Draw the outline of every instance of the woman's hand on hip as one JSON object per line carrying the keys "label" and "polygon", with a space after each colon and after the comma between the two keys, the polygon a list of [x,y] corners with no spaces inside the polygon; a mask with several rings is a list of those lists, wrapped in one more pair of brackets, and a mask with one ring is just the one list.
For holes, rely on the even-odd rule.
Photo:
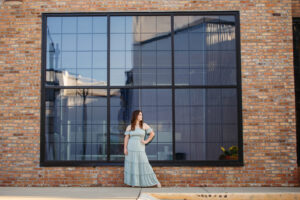
{"label": "woman's hand on hip", "polygon": [[141,143],[146,144],[148,143],[146,141],[142,139],[141,142]]}

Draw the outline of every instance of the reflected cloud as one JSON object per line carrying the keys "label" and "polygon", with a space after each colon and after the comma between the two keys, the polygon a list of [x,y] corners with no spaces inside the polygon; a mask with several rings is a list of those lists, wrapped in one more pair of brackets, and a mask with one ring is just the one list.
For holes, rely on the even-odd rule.
{"label": "reflected cloud", "polygon": [[91,77],[84,76],[80,74],[76,75],[76,74],[71,72],[67,70],[47,70],[46,73],[46,79],[50,85],[69,86],[106,86],[108,82],[104,81],[98,81],[100,80],[89,78]]}

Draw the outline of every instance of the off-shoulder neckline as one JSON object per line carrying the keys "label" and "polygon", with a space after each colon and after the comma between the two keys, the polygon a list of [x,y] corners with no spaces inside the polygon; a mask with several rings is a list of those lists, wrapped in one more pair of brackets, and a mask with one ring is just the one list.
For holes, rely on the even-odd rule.
{"label": "off-shoulder neckline", "polygon": [[[151,128],[145,129],[139,127],[135,127],[143,130],[147,130]],[[131,131],[130,129],[129,131]]]}
{"label": "off-shoulder neckline", "polygon": [[139,127],[135,127],[143,130],[146,130],[144,129]]}

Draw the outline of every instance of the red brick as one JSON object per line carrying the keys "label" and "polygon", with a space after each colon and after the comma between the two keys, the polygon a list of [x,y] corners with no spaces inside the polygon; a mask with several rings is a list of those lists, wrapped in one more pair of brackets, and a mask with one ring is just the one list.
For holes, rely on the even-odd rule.
{"label": "red brick", "polygon": [[0,126],[1,144],[0,153],[1,157],[0,170],[0,186],[123,186],[123,167],[114,167],[104,166],[92,168],[88,167],[39,167],[40,148],[39,150],[40,88],[41,45],[41,12],[100,12],[113,11],[117,12],[130,11],[217,11],[236,10],[240,11],[242,80],[244,156],[245,166],[239,167],[153,167],[163,186],[276,186],[299,186],[300,172],[296,162],[296,132],[293,56],[292,23],[292,17],[300,17],[300,0],[260,1],[240,0],[242,1],[218,0],[205,1],[201,0],[137,1],[112,0],[92,1],[76,0],[72,1],[62,0],[45,1],[41,0],[31,1],[14,1],[4,2],[0,7],[0,77],[1,97]]}

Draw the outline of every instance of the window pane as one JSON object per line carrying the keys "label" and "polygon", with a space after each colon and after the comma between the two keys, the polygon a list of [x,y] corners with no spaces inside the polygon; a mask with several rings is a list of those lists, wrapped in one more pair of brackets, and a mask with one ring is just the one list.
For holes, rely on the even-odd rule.
{"label": "window pane", "polygon": [[126,69],[131,70],[129,69],[138,68],[141,66],[141,56],[140,51],[127,51],[125,52],[126,56]]}
{"label": "window pane", "polygon": [[189,51],[189,66],[190,68],[197,69],[204,68],[205,64],[205,56],[204,51]]}
{"label": "window pane", "polygon": [[175,50],[174,55],[175,68],[189,68],[189,53],[186,51],[176,51]]}
{"label": "window pane", "polygon": [[95,17],[94,15],[93,20],[93,33],[107,33],[107,17],[103,16],[99,16]]}
{"label": "window pane", "polygon": [[51,34],[51,39],[49,35],[49,38],[47,42],[47,69],[57,69],[61,68],[61,54],[60,54],[62,46],[61,41],[61,34]]}
{"label": "window pane", "polygon": [[172,76],[171,72],[172,73],[171,69],[157,69],[157,85],[171,85],[172,80],[171,76]]}
{"label": "window pane", "polygon": [[167,34],[171,32],[171,17],[169,16],[157,16],[157,33],[160,33]]}
{"label": "window pane", "polygon": [[111,45],[110,43],[111,47],[110,45],[111,50],[123,50],[124,52],[126,43],[125,40],[125,35],[123,34],[111,34],[110,37],[110,41]]}
{"label": "window pane", "polygon": [[204,28],[205,32],[220,32],[220,22],[219,18],[221,17],[218,16],[205,16],[204,22],[205,20],[205,26]]}
{"label": "window pane", "polygon": [[[114,144],[117,149],[122,144],[124,139],[124,134],[126,127],[130,124],[131,116],[132,112],[137,109],[141,109],[143,113],[143,120],[152,128],[155,133],[155,137],[153,139],[146,147],[147,150],[149,146],[150,156],[153,160],[162,159],[170,159],[170,157],[162,157],[166,154],[169,154],[172,150],[170,143],[172,143],[172,124],[171,89],[120,89],[119,92],[115,92],[114,94],[111,94],[111,108],[110,112],[111,120],[111,140]],[[114,152],[120,156],[114,155],[116,159],[119,158],[123,160],[124,158],[123,149],[120,150],[123,150]],[[152,149],[153,145],[159,145],[156,147]],[[167,146],[166,152],[163,146]],[[160,151],[159,148],[163,148]],[[163,96],[159,95],[163,94]],[[160,98],[164,98],[163,100]]]}
{"label": "window pane", "polygon": [[125,17],[121,16],[112,16],[110,19],[110,30],[111,28],[110,32],[113,33],[125,33]]}
{"label": "window pane", "polygon": [[126,47],[126,50],[129,51],[133,50],[135,51],[140,50],[140,39],[141,35],[139,34],[129,34],[129,33],[125,35],[126,39],[125,43]]}
{"label": "window pane", "polygon": [[46,103],[46,125],[45,129],[46,143],[46,160],[106,160],[106,140],[107,136],[106,125],[107,108],[105,90],[97,89],[46,89],[47,96]]}
{"label": "window pane", "polygon": [[205,21],[204,23],[205,17],[203,16],[189,16],[189,28],[190,26],[189,32],[197,33],[204,32],[205,32]]}
{"label": "window pane", "polygon": [[174,16],[174,29],[175,30],[174,43],[175,85],[236,85],[236,72],[235,31],[234,16],[222,16],[221,18],[218,16]]}
{"label": "window pane", "polygon": [[76,52],[62,52],[62,68],[76,68],[77,64],[76,63]]}
{"label": "window pane", "polygon": [[111,68],[125,68],[126,62],[125,51],[112,51],[110,54],[110,62]]}
{"label": "window pane", "polygon": [[93,68],[105,68],[106,70],[107,66],[107,52],[105,51],[94,51],[92,56],[93,58]]}
{"label": "window pane", "polygon": [[62,51],[76,51],[76,34],[63,34],[62,37]]}
{"label": "window pane", "polygon": [[233,16],[228,15],[230,16],[220,16],[220,32],[235,32],[235,17]]}
{"label": "window pane", "polygon": [[93,29],[93,18],[91,17],[78,17],[78,33],[92,33]]}
{"label": "window pane", "polygon": [[181,50],[188,50],[189,48],[189,34],[187,30],[179,30],[179,31],[175,33],[174,38],[174,48],[176,51]]}
{"label": "window pane", "polygon": [[155,85],[156,81],[156,69],[150,68],[143,68],[143,69],[141,73],[142,77],[141,75],[142,84],[145,85]]}
{"label": "window pane", "polygon": [[47,28],[48,34],[59,33],[63,32],[62,31],[62,18],[60,17],[48,17],[47,20]]}
{"label": "window pane", "polygon": [[157,39],[155,38],[155,34],[147,33],[144,33],[140,34],[140,41],[141,39],[140,46],[142,51],[155,51],[157,47]]}
{"label": "window pane", "polygon": [[232,146],[237,146],[237,127],[238,123],[237,116],[237,112],[236,89],[225,88],[223,89],[175,89],[175,117],[176,121],[175,126],[175,139],[176,159],[181,160],[215,160],[224,159],[223,152],[221,151],[221,147],[228,148]]}
{"label": "window pane", "polygon": [[157,57],[156,57],[157,55],[155,51],[143,51],[142,54],[142,67],[149,67],[156,68],[156,61]]}
{"label": "window pane", "polygon": [[95,51],[102,50],[106,52],[107,48],[107,35],[105,34],[93,34],[93,50]]}
{"label": "window pane", "polygon": [[77,31],[77,17],[63,17],[62,20],[62,33],[76,33]]}
{"label": "window pane", "polygon": [[91,68],[92,66],[92,52],[78,52],[77,55],[77,67],[80,68]]}
{"label": "window pane", "polygon": [[79,68],[81,69],[77,69],[77,73],[76,80],[77,78],[76,85],[79,86],[88,86],[92,85],[92,69],[83,69]]}
{"label": "window pane", "polygon": [[106,86],[107,84],[107,70],[105,69],[92,69],[92,85],[97,86]]}
{"label": "window pane", "polygon": [[125,21],[126,19],[126,33],[135,33],[140,31],[140,23],[138,23],[139,19],[139,16],[126,16],[125,19],[126,17]]}
{"label": "window pane", "polygon": [[110,84],[113,85],[124,85],[127,81],[127,80],[131,81],[130,80],[128,76],[130,74],[126,73],[126,70],[124,69],[111,69],[111,75]]}
{"label": "window pane", "polygon": [[161,38],[162,39],[157,40],[157,50],[164,50],[171,51],[171,39],[168,35]]}
{"label": "window pane", "polygon": [[189,50],[193,51],[198,50],[206,50],[205,48],[205,44],[207,41],[205,40],[206,38],[204,33],[189,33]]}
{"label": "window pane", "polygon": [[[93,74],[93,77],[101,77],[102,85],[107,85],[107,78],[103,76],[107,68],[107,32],[106,28],[107,22],[107,17],[91,17],[82,16],[78,17],[47,17],[47,23],[49,23],[47,35],[47,54],[46,61],[47,65],[46,80],[48,85],[71,86],[79,85],[84,86],[82,85],[90,86],[94,84],[99,85],[98,81],[92,80],[92,73],[101,73],[99,74]],[[104,70],[92,70],[92,68],[101,68]]]}
{"label": "window pane", "polygon": [[92,34],[79,34],[78,37],[78,51],[91,51],[92,49],[93,42],[92,39]]}
{"label": "window pane", "polygon": [[155,16],[143,16],[139,17],[139,18],[141,25],[141,33],[156,33],[157,28],[156,23],[157,17]]}
{"label": "window pane", "polygon": [[157,68],[171,68],[171,56],[172,56],[170,51],[157,51]]}
{"label": "window pane", "polygon": [[[119,85],[143,86],[152,85],[171,85],[171,64],[172,62],[170,29],[171,25],[170,16],[137,16],[135,17],[111,16],[111,29],[110,42],[111,46],[110,53],[111,81],[110,85],[114,86]],[[169,70],[165,70],[162,68],[169,68]]]}

